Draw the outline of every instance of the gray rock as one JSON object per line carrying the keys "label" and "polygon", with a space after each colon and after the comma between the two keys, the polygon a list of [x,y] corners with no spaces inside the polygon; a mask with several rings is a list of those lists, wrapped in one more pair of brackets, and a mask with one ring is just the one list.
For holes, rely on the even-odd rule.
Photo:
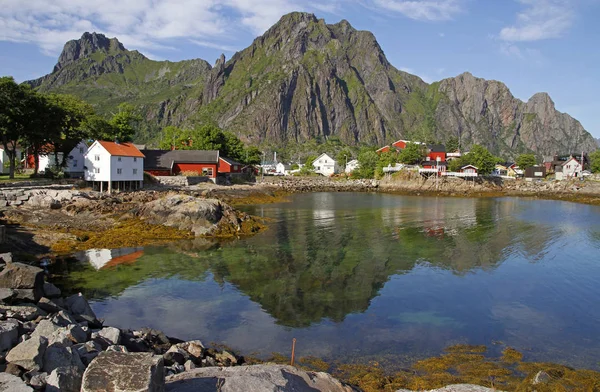
{"label": "gray rock", "polygon": [[0,353],[11,349],[18,343],[19,333],[19,324],[17,320],[13,319],[9,319],[4,321],[0,321]]}
{"label": "gray rock", "polygon": [[45,390],[47,392],[79,392],[81,388],[83,372],[80,368],[72,366],[70,367],[60,367],[52,371],[52,372],[47,379],[47,386]]}
{"label": "gray rock", "polygon": [[164,391],[164,370],[163,359],[159,356],[155,356],[150,353],[133,353],[103,352],[92,361],[84,373],[81,392],[95,392],[111,390],[122,392],[132,392],[137,391],[160,392]]}
{"label": "gray rock", "polygon": [[175,346],[172,346],[163,356],[166,365],[170,365],[177,364],[182,365],[190,359],[190,354],[186,351],[182,349]]}
{"label": "gray rock", "polygon": [[98,332],[98,335],[104,339],[112,345],[118,345],[120,344],[121,336],[121,332],[118,328],[110,327],[106,327],[104,328]]}
{"label": "gray rock", "polygon": [[551,381],[551,376],[547,373],[543,371],[539,371],[535,376],[532,382],[533,385],[542,384]]}
{"label": "gray rock", "polygon": [[193,361],[189,360],[185,362],[184,367],[186,371],[189,371],[198,367],[196,365]]}
{"label": "gray rock", "polygon": [[0,287],[16,289],[35,289],[39,298],[43,295],[42,290],[44,283],[44,271],[40,268],[20,263],[9,263],[0,274]]}
{"label": "gray rock", "polygon": [[119,352],[124,353],[128,353],[129,351],[125,346],[119,345],[110,345],[106,350],[106,351]]}
{"label": "gray rock", "polygon": [[40,370],[43,364],[42,360],[48,344],[48,341],[45,337],[37,336],[29,339],[19,344],[9,351],[6,357],[7,362],[20,366],[28,370]]}
{"label": "gray rock", "polygon": [[0,253],[0,261],[6,263],[6,264],[14,262],[13,261],[13,257],[12,253],[8,252],[9,253]]}
{"label": "gray rock", "polygon": [[26,376],[28,380],[28,384],[35,389],[43,389],[46,385],[46,381],[48,377],[48,374],[44,372],[40,372],[34,371],[33,372],[29,372]]}
{"label": "gray rock", "polygon": [[66,347],[59,344],[53,344],[46,348],[43,360],[43,371],[50,373],[57,368],[62,367],[69,367],[74,366],[79,368],[83,371],[85,367],[78,355],[77,351],[70,347]]}
{"label": "gray rock", "polygon": [[200,340],[192,340],[194,341],[189,341],[181,343],[176,344],[175,347],[180,348],[184,350],[197,360],[202,358],[205,350],[205,348]]}
{"label": "gray rock", "polygon": [[202,391],[243,392],[247,391],[260,392],[283,392],[287,391],[302,392],[315,392],[319,391],[336,392],[352,392],[356,390],[349,386],[342,383],[328,374],[319,372],[306,372],[290,366],[274,365],[256,365],[252,366],[246,366],[222,368],[199,368],[183,373],[167,377],[165,387],[165,392],[191,392]]}
{"label": "gray rock", "polygon": [[18,377],[11,374],[5,373],[0,373],[0,392],[33,392],[33,389],[25,384],[25,382]]}
{"label": "gray rock", "polygon": [[89,335],[85,329],[79,325],[73,324],[75,325],[70,325],[67,327],[67,332],[70,339],[75,343],[83,343],[87,341]]}
{"label": "gray rock", "polygon": [[0,312],[4,313],[9,317],[15,318],[21,321],[29,321],[37,319],[40,316],[45,316],[48,314],[34,305],[0,305]]}
{"label": "gray rock", "polygon": [[76,319],[78,315],[86,315],[96,320],[96,316],[85,297],[80,293],[79,294],[75,294],[71,296],[66,299],[66,304],[69,309]]}
{"label": "gray rock", "polygon": [[41,297],[37,303],[38,307],[45,311],[49,313],[56,313],[64,309],[62,309],[62,308],[53,301],[45,297]]}
{"label": "gray rock", "polygon": [[19,300],[23,302],[33,302],[33,303],[37,302],[40,298],[40,291],[37,291],[33,289],[14,289],[15,295],[16,293],[15,300]]}
{"label": "gray rock", "polygon": [[12,299],[16,296],[16,292],[12,289],[8,288],[0,288],[0,302],[5,303],[10,303]]}
{"label": "gray rock", "polygon": [[45,282],[43,286],[43,291],[45,296],[49,298],[56,298],[61,296],[61,290],[51,283],[47,282]]}
{"label": "gray rock", "polygon": [[43,337],[48,338],[53,334],[61,329],[61,327],[57,325],[50,320],[45,319],[40,321],[35,329],[32,334],[32,337]]}
{"label": "gray rock", "polygon": [[227,366],[236,365],[238,361],[235,355],[225,350],[224,350],[220,353],[215,354],[215,359],[220,363]]}
{"label": "gray rock", "polygon": [[72,324],[77,324],[77,322],[74,317],[67,312],[63,311],[59,311],[52,319],[53,323],[60,326],[65,327]]}

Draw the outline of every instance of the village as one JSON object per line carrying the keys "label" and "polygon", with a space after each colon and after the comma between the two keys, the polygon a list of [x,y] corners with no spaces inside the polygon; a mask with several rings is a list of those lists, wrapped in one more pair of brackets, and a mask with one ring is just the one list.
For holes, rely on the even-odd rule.
{"label": "village", "polygon": [[[92,142],[82,141],[69,152],[67,159],[63,160],[63,153],[40,155],[36,158],[26,150],[16,152],[20,158],[19,170],[24,173],[32,172],[34,161],[38,159],[38,171],[42,174],[49,170],[56,171],[60,161],[67,164],[60,169],[67,178],[84,179],[91,188],[103,192],[136,190],[144,187],[144,179],[171,185],[197,183],[209,181],[216,184],[227,184],[251,181],[257,176],[284,176],[317,175],[328,177],[353,177],[353,173],[361,167],[358,159],[338,163],[329,153],[323,153],[310,163],[285,163],[277,160],[277,153],[273,153],[273,160],[254,165],[244,164],[224,156],[217,150],[183,150],[172,148],[168,150],[150,149],[143,145],[126,142],[96,140]],[[588,158],[583,154],[579,156],[568,155],[544,157],[543,162],[521,167],[515,162],[495,163],[492,173],[484,173],[474,164],[460,165],[460,159],[470,153],[457,150],[448,152],[443,144],[428,145],[424,143],[400,140],[374,151],[378,154],[399,154],[410,145],[418,146],[422,154],[421,159],[411,164],[397,163],[387,165],[381,169],[386,177],[404,171],[417,172],[423,177],[453,177],[471,179],[484,175],[509,180],[523,179],[527,181],[582,179],[592,175],[590,171],[585,169],[589,166]],[[8,157],[1,147],[0,175],[6,172]]]}

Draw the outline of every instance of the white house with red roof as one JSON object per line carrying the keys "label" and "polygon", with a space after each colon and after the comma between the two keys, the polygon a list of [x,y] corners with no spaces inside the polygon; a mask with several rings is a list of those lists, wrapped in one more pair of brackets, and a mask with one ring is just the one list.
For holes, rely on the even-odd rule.
{"label": "white house with red roof", "polygon": [[131,143],[124,143],[105,141],[95,141],[89,148],[84,157],[85,167],[84,165],[85,180],[91,183],[92,187],[101,191],[107,190],[110,194],[114,189],[123,190],[129,190],[138,189],[143,187],[144,160],[145,157],[140,150]]}

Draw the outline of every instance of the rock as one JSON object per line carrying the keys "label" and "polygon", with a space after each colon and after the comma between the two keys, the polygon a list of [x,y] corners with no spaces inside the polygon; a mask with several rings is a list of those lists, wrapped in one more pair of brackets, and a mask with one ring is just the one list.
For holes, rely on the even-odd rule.
{"label": "rock", "polygon": [[235,355],[225,350],[224,350],[220,353],[216,353],[215,358],[218,362],[226,366],[236,365],[238,362],[238,360]]}
{"label": "rock", "polygon": [[88,366],[94,358],[96,358],[102,350],[102,347],[94,341],[90,341],[88,342],[74,345],[73,347],[77,352],[84,365]]}
{"label": "rock", "polygon": [[80,368],[73,366],[69,367],[61,367],[54,369],[47,379],[47,386],[45,390],[47,392],[79,392],[81,388],[82,382],[83,372]]}
{"label": "rock", "polygon": [[77,321],[68,313],[64,311],[60,311],[52,318],[52,322],[57,325],[59,326],[66,327],[69,325],[73,324],[77,324]]}
{"label": "rock", "polygon": [[0,302],[3,303],[11,303],[11,301],[16,295],[16,294],[15,290],[8,288],[0,288]]}
{"label": "rock", "polygon": [[56,332],[62,328],[57,325],[50,320],[45,319],[40,321],[35,329],[32,334],[32,337],[44,337],[48,338]]}
{"label": "rock", "polygon": [[127,348],[125,346],[119,345],[111,345],[105,350],[107,351],[118,352],[127,353],[129,352]]}
{"label": "rock", "polygon": [[[75,317],[76,320],[78,316],[87,316],[95,320],[97,319],[95,314],[89,305],[87,301],[81,293],[75,294],[67,298],[65,302],[70,311]],[[85,321],[90,321],[86,319]]]}
{"label": "rock", "polygon": [[165,392],[192,392],[201,391],[242,392],[250,391],[257,392],[273,392],[277,391],[312,392],[322,391],[333,392],[352,392],[356,390],[349,386],[342,383],[328,374],[319,372],[306,372],[290,366],[274,365],[255,365],[253,366],[246,366],[222,368],[199,368],[183,373],[167,377],[165,387]]}
{"label": "rock", "polygon": [[19,324],[17,320],[13,319],[8,319],[4,321],[0,321],[0,353],[11,349],[18,343],[19,333]]}
{"label": "rock", "polygon": [[163,356],[165,363],[165,365],[169,366],[174,364],[178,364],[183,365],[188,359],[189,361],[190,355],[186,351],[175,346],[172,346]]}
{"label": "rock", "polygon": [[87,341],[88,337],[88,333],[79,325],[70,325],[67,327],[67,333],[70,339],[75,343],[83,343]]}
{"label": "rock", "polygon": [[66,347],[59,344],[53,344],[46,348],[43,360],[43,371],[50,373],[57,368],[62,367],[69,367],[74,366],[79,368],[83,371],[85,367],[80,358],[76,350],[71,347]]}
{"label": "rock", "polygon": [[98,332],[98,335],[104,339],[112,345],[118,345],[120,344],[121,332],[118,328],[110,327],[106,327],[104,328]]}
{"label": "rock", "polygon": [[193,361],[189,360],[187,361],[186,361],[184,365],[185,371],[189,371],[198,367],[196,365]]}
{"label": "rock", "polygon": [[93,360],[85,371],[81,388],[81,392],[111,391],[128,392],[139,391],[158,392],[162,392],[164,388],[164,366],[162,357],[153,355],[150,353],[133,353],[103,352]]}
{"label": "rock", "polygon": [[34,289],[14,289],[15,295],[16,293],[15,300],[19,300],[23,302],[32,302],[34,303],[38,301],[40,297],[40,293],[35,291]]}
{"label": "rock", "polygon": [[12,317],[17,319],[21,321],[29,321],[37,319],[40,316],[46,316],[47,313],[34,305],[16,305],[12,306],[6,305],[0,305],[0,311],[4,311],[8,317]]}
{"label": "rock", "polygon": [[41,297],[43,293],[44,277],[44,271],[40,268],[20,263],[9,263],[0,274],[0,287],[15,289],[33,289],[36,291],[37,299]]}
{"label": "rock", "polygon": [[9,351],[8,355],[6,357],[7,362],[18,365],[28,370],[40,370],[43,364],[42,360],[44,356],[48,343],[47,337],[37,336],[29,339],[19,344]]}
{"label": "rock", "polygon": [[6,367],[5,372],[16,376],[19,377],[20,377],[25,373],[25,369],[15,364],[9,363],[8,363]]}
{"label": "rock", "polygon": [[45,297],[41,297],[37,303],[38,307],[43,310],[49,313],[56,313],[62,310],[63,309],[59,306],[53,301]]}
{"label": "rock", "polygon": [[214,367],[218,366],[218,364],[216,360],[212,357],[209,357],[209,356],[203,359],[202,359],[201,363],[203,367]]}
{"label": "rock", "polygon": [[43,291],[45,296],[49,298],[56,298],[61,296],[61,290],[51,283],[47,282],[45,282],[43,286]]}
{"label": "rock", "polygon": [[99,320],[94,317],[87,315],[80,315],[75,318],[79,321],[80,324],[85,324],[91,328],[94,328],[99,329],[103,327],[103,321]]}
{"label": "rock", "polygon": [[535,376],[532,382],[533,385],[541,384],[549,382],[551,380],[551,376],[547,373],[543,371],[539,371]]}
{"label": "rock", "polygon": [[184,350],[197,360],[202,358],[205,350],[204,346],[200,340],[192,340],[194,341],[189,341],[181,343],[176,344],[175,346]]}
{"label": "rock", "polygon": [[0,392],[33,392],[33,389],[25,384],[25,382],[18,377],[14,375],[6,373],[0,373]]}
{"label": "rock", "polygon": [[13,257],[12,253],[8,252],[9,253],[0,253],[0,262],[5,264],[12,263],[13,261]]}
{"label": "rock", "polygon": [[44,372],[40,373],[40,372],[35,371],[25,375],[29,381],[27,382],[30,386],[37,390],[39,390],[43,389],[46,385],[46,381],[48,377],[48,374]]}

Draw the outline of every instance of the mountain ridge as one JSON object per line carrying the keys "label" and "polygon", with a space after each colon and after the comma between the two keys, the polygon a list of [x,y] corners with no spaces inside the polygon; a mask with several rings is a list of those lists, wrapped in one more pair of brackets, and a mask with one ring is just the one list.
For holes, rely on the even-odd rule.
{"label": "mountain ridge", "polygon": [[415,76],[391,66],[373,33],[354,29],[346,19],[332,25],[308,13],[291,13],[284,16],[248,47],[235,53],[228,61],[222,54],[213,67],[203,59],[175,62],[150,60],[137,51],[128,51],[116,38],[110,39],[98,33],[85,33],[81,39],[68,42],[52,73],[29,83],[39,90],[71,93],[89,101],[104,114],[124,100],[133,103],[145,119],[145,126],[137,136],[143,140],[160,140],[160,128],[168,125],[187,126],[210,122],[234,132],[248,143],[282,145],[335,136],[349,144],[385,145],[401,138],[444,141],[451,137],[458,137],[466,148],[475,143],[482,144],[495,153],[512,157],[519,153],[532,151],[541,155],[594,149],[597,143],[580,123],[567,114],[558,112],[548,93],[536,93],[526,102],[515,98],[504,83],[475,77],[468,72],[430,84]]}

